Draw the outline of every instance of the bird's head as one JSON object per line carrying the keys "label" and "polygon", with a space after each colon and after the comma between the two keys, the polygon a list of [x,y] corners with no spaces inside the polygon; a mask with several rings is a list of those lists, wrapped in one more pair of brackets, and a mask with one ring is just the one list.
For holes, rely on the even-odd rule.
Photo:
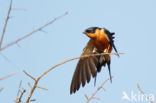
{"label": "bird's head", "polygon": [[100,32],[101,28],[97,27],[91,27],[87,29],[83,32],[83,33],[87,35],[88,37],[92,39],[96,38],[97,34]]}

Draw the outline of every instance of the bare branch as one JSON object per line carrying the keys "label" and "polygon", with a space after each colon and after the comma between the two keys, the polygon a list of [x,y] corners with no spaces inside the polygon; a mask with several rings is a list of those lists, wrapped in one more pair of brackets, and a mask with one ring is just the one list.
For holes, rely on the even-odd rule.
{"label": "bare branch", "polygon": [[39,81],[38,79],[37,79],[34,84],[33,87],[33,89],[32,87],[28,97],[26,101],[26,103],[29,103],[32,95],[34,92],[36,88]]}
{"label": "bare branch", "polygon": [[[92,94],[92,95],[88,98],[86,103],[88,103],[93,99],[95,99],[100,101],[101,99],[94,96],[102,89],[103,89],[104,84],[111,79],[109,78],[107,79],[102,83],[100,87],[96,88],[98,89],[93,93]],[[87,96],[88,97],[85,93],[85,98]],[[114,77],[113,75],[112,78]]]}
{"label": "bare branch", "polygon": [[120,54],[125,54],[123,53],[103,53],[99,54],[96,54],[86,55],[78,57],[75,57],[62,62],[57,64],[46,71],[39,77],[39,79],[43,77],[45,75],[50,71],[58,66],[59,66],[73,60],[77,59],[90,57],[95,56],[99,56],[109,54],[115,54],[113,55]]}
{"label": "bare branch", "polygon": [[1,48],[0,47],[0,51],[1,51],[11,46],[16,44],[21,41],[31,36],[37,32],[41,31],[43,29],[48,26],[52,24],[57,20],[67,15],[68,13],[69,12],[65,12],[65,13],[57,17],[51,21],[36,29],[22,37],[12,42]]}
{"label": "bare branch", "polygon": [[137,87],[141,94],[142,94],[152,103],[154,103],[154,101],[146,94],[144,92],[140,87],[139,83],[137,83]]}
{"label": "bare branch", "polygon": [[[47,70],[36,79],[34,84],[33,87],[32,87],[28,97],[26,103],[29,103],[32,96],[36,88],[37,87],[39,87],[37,85],[40,79],[49,72],[53,69],[56,68],[56,67],[66,63],[73,60],[77,59],[90,57],[95,56],[99,56],[109,54],[116,54],[114,55],[119,54],[124,54],[122,53],[102,53],[100,54],[96,54],[86,55],[78,57],[72,58],[57,64],[56,65],[52,67]],[[102,84],[98,89],[104,88],[102,87],[105,83],[106,82],[110,79],[106,79],[108,80],[105,80]],[[24,70],[26,75],[28,76],[34,80],[33,78],[35,77],[33,77]],[[92,98],[93,98],[96,93],[95,93]],[[113,79],[113,76],[112,77]]]}
{"label": "bare branch", "polygon": [[12,0],[10,2],[10,6],[8,10],[7,18],[5,20],[5,24],[4,25],[2,34],[0,42],[0,49],[2,46],[2,44],[4,37],[7,26],[9,18],[10,18],[10,14],[12,9]]}
{"label": "bare branch", "polygon": [[16,73],[12,73],[0,78],[0,80],[2,80],[6,79],[10,77],[18,74],[18,72],[14,72]]}

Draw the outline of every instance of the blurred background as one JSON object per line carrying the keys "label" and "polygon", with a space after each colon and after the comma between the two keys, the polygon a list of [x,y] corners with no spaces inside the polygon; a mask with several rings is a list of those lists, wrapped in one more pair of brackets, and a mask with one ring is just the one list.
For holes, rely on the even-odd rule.
{"label": "blurred background", "polygon": [[[73,0],[13,0],[12,8],[21,8],[25,10],[12,10],[10,16],[4,39],[2,46],[3,46],[27,34],[65,12],[69,14],[56,21],[51,25],[36,33],[30,37],[18,43],[18,45],[14,45],[0,52],[0,77],[1,77],[14,72],[18,72],[18,74],[9,78],[0,81],[0,87],[5,87],[0,93],[0,101],[3,103],[11,103],[16,97],[20,81],[22,80],[22,87],[27,90],[23,98],[23,102],[25,101],[30,90],[27,84],[28,82],[33,83],[31,79],[22,72],[25,70],[33,76],[37,77],[46,70],[58,63],[73,57],[81,56],[80,55],[89,38],[82,33],[86,28],[94,26],[104,27],[113,32],[115,32],[115,43],[119,52],[125,53],[119,57],[112,55],[111,71],[114,76],[112,84],[108,82],[103,86],[107,91],[100,90],[96,97],[100,97],[102,101],[92,100],[91,103],[103,103],[107,102],[111,103],[116,102],[127,103],[131,103],[135,102],[140,103],[148,102],[144,100],[139,100],[141,93],[138,91],[136,83],[138,82],[145,93],[155,95],[156,93],[156,84],[155,80],[156,76],[155,74],[156,70],[155,60],[156,56],[156,48],[155,44],[156,32],[156,1],[154,0],[81,0],[75,1]],[[80,89],[76,94],[70,95],[70,85],[73,74],[78,60],[74,60],[58,67],[53,70],[40,80],[39,85],[48,89],[48,92],[41,89],[36,89],[31,99],[36,99],[35,103],[49,103],[53,102],[62,103],[86,103],[85,93],[89,96],[100,86],[103,81],[109,78],[107,67],[102,69],[102,72],[97,75],[97,82],[95,87],[94,84],[94,79],[83,88]],[[0,0],[0,33],[2,33],[3,28],[9,7],[10,0]],[[127,94],[131,100],[122,99],[124,91]],[[132,94],[136,94],[137,102],[131,99]]]}

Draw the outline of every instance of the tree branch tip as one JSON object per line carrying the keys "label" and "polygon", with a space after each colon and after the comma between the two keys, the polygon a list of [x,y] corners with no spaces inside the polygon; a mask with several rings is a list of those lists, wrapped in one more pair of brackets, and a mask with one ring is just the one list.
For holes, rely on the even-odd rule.
{"label": "tree branch tip", "polygon": [[0,89],[0,93],[4,88],[6,87],[1,87]]}
{"label": "tree branch tip", "polygon": [[139,85],[140,87],[139,82],[136,83],[138,87]]}
{"label": "tree branch tip", "polygon": [[13,72],[15,73],[12,73],[0,78],[0,80],[2,80],[6,79],[10,77],[18,74],[18,72]]}
{"label": "tree branch tip", "polygon": [[87,95],[85,93],[84,95],[87,100],[89,99]]}
{"label": "tree branch tip", "polygon": [[65,13],[66,15],[70,13],[68,12],[67,10]]}
{"label": "tree branch tip", "polygon": [[32,90],[32,87],[30,83],[28,81],[28,85]]}
{"label": "tree branch tip", "polygon": [[44,90],[46,90],[47,92],[48,88],[40,87],[42,86],[37,86],[37,88]]}
{"label": "tree branch tip", "polygon": [[101,101],[101,98],[95,97],[92,98],[95,99],[99,101]]}
{"label": "tree branch tip", "polygon": [[151,98],[146,94],[145,93],[140,87],[139,82],[137,82],[137,87],[140,93],[144,95],[150,102],[151,103],[155,103],[153,99],[152,101],[152,98]]}
{"label": "tree branch tip", "polygon": [[31,102],[36,101],[36,99],[32,99],[30,100]]}
{"label": "tree branch tip", "polygon": [[106,89],[102,87],[103,91],[106,91]]}
{"label": "tree branch tip", "polygon": [[12,0],[10,2],[9,10],[8,8],[7,18],[5,19],[4,28],[3,26],[2,34],[0,40],[0,51],[2,49],[2,45],[4,37],[6,30],[8,22],[9,18],[10,20],[10,16],[12,5]]}
{"label": "tree branch tip", "polygon": [[23,8],[11,8],[11,10],[20,11],[27,11],[27,9]]}
{"label": "tree branch tip", "polygon": [[[65,13],[57,17],[56,17],[52,20],[45,24],[34,30],[22,37],[17,39],[17,40],[14,41],[9,43],[6,45],[2,47],[2,43],[4,36],[7,24],[8,20],[9,19],[6,19],[7,21],[5,23],[3,30],[2,36],[0,42],[0,51],[1,51],[13,45],[14,45],[19,42],[29,37],[38,32],[42,29],[43,29],[48,26],[52,24],[57,20],[67,15],[68,14],[66,11]],[[6,17],[8,18],[9,15]],[[9,14],[11,13],[7,13]],[[10,10],[11,12],[11,9]]]}
{"label": "tree branch tip", "polygon": [[35,81],[36,81],[36,79],[25,71],[25,70],[22,71],[29,77]]}
{"label": "tree branch tip", "polygon": [[23,89],[24,94],[26,91],[26,89]]}

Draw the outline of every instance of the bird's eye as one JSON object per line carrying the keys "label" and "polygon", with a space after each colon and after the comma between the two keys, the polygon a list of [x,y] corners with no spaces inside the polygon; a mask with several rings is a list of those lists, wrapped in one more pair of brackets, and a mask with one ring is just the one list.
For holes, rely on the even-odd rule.
{"label": "bird's eye", "polygon": [[94,30],[91,30],[89,29],[85,31],[88,33],[94,33]]}
{"label": "bird's eye", "polygon": [[85,30],[86,33],[95,33],[96,29],[101,29],[97,27],[91,27]]}

